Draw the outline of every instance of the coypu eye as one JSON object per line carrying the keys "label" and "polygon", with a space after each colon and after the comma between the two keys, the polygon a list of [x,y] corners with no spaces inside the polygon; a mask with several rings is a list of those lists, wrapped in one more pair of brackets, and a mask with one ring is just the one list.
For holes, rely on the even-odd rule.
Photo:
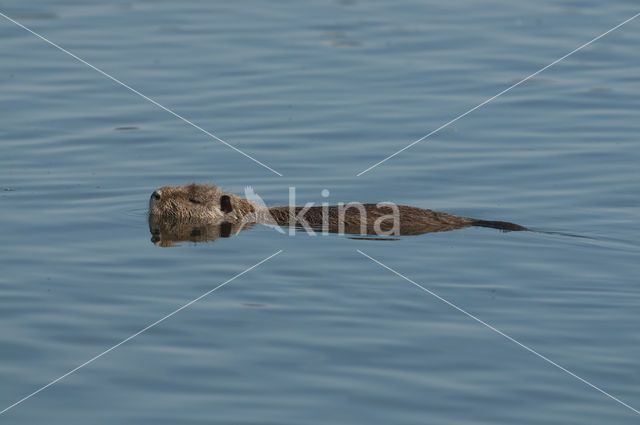
{"label": "coypu eye", "polygon": [[161,198],[161,196],[158,191],[154,191],[152,195],[152,198],[155,200],[160,200]]}
{"label": "coypu eye", "polygon": [[197,204],[201,204],[201,202],[200,201],[193,198],[191,198],[188,200],[192,203]]}

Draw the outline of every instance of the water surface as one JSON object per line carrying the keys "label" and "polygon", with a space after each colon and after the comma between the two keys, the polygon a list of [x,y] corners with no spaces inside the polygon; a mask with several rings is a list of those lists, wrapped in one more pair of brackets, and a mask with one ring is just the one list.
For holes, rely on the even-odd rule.
{"label": "water surface", "polygon": [[[638,12],[633,1],[458,1],[454,2],[274,1],[206,2],[108,1],[92,4],[70,1],[2,2],[1,11],[280,172],[281,178],[0,17],[0,410],[279,250],[284,252],[0,416],[2,423],[165,423],[568,424],[637,423],[638,415],[359,254],[359,249],[636,408],[640,408],[640,284],[640,177],[640,76],[640,21],[634,21],[364,175],[356,174]],[[145,214],[148,198],[155,187],[211,181],[239,195],[249,184],[271,205],[287,204],[289,186],[296,186],[297,202],[397,202],[476,218],[516,222],[539,231],[510,233],[477,227],[378,242],[336,236],[282,235],[264,226],[210,243],[160,249],[152,244]],[[589,237],[575,238],[542,232],[563,232]]]}

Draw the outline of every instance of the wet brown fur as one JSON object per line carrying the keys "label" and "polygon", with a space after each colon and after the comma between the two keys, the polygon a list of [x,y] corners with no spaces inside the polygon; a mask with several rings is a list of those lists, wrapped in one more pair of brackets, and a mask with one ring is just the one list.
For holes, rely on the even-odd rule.
{"label": "wet brown fur", "polygon": [[[393,209],[389,206],[373,204],[361,204],[365,213],[366,221],[362,224],[360,210],[355,206],[343,206],[344,214],[341,221],[340,212],[340,206],[328,206],[325,214],[328,218],[326,226],[329,233],[339,233],[342,221],[344,227],[343,232],[349,234],[364,234],[373,235],[377,234],[374,223],[378,222],[380,230],[386,234],[393,229]],[[398,235],[415,235],[432,232],[453,230],[473,225],[474,220],[445,213],[408,206],[398,205],[399,215]],[[300,223],[294,222],[295,218],[304,208],[295,206],[295,214],[290,213],[290,207],[273,207],[268,210],[279,225],[288,226],[293,222],[296,226],[301,227]],[[323,223],[323,207],[311,207],[303,215],[305,221],[314,229],[322,229]],[[388,216],[381,220],[383,216]]]}
{"label": "wet brown fur", "polygon": [[[222,190],[218,186],[206,184],[204,185],[192,184],[185,186],[165,186],[155,191],[150,198],[149,215],[177,220],[192,221],[204,221],[225,220],[236,221],[256,211],[254,204],[244,199]],[[230,212],[225,212],[222,207],[221,201],[224,197],[228,197],[230,204]]]}
{"label": "wet brown fur", "polygon": [[[257,223],[287,226],[303,227],[307,225],[317,231],[325,230],[330,233],[337,233],[371,235],[390,234],[395,229],[394,235],[416,235],[433,232],[449,231],[470,226],[490,227],[506,231],[529,230],[524,227],[508,222],[478,220],[409,206],[397,205],[397,227],[394,229],[394,209],[391,205],[377,204],[363,204],[323,207],[318,206],[308,208],[283,206],[266,208],[222,190],[214,185],[191,184],[186,186],[164,187],[157,190],[151,196],[149,210],[149,222],[154,236],[161,244],[187,240],[195,241],[210,240],[230,236]],[[365,209],[362,216],[358,205]],[[365,218],[365,222],[361,222],[361,216]]]}

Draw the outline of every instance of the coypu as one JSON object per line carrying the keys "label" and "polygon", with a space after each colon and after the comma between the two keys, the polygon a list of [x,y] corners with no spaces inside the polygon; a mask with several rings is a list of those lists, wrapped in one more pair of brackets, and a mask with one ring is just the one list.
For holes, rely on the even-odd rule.
{"label": "coypu", "polygon": [[325,234],[330,233],[388,236],[412,235],[453,230],[471,226],[489,227],[506,231],[527,231],[525,227],[508,222],[479,220],[415,207],[387,203],[371,204],[341,204],[337,206],[293,207],[285,206],[267,207],[224,191],[214,185],[191,184],[186,186],[167,186],[154,191],[149,202],[149,223],[154,243],[165,246],[182,241],[200,242],[233,235],[258,223],[277,226],[287,226],[291,229],[320,230]]}

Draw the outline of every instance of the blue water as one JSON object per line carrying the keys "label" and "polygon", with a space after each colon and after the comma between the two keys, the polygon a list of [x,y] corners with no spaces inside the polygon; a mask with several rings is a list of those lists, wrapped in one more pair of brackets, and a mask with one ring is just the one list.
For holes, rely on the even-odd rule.
{"label": "blue water", "polygon": [[[356,252],[363,252],[636,409],[640,409],[640,245],[640,55],[640,17],[434,135],[357,178],[358,173],[640,11],[635,1],[320,1],[156,2],[138,0],[95,3],[9,0],[1,3],[0,11],[278,171],[276,175],[0,16],[0,411],[274,253],[282,253],[0,415],[0,423],[133,424],[149,423],[326,424],[625,424],[638,423],[640,415]],[[287,204],[289,187],[295,185],[298,202],[392,201],[477,218],[515,222],[539,231],[510,233],[477,227],[376,242],[331,236],[283,235],[263,226],[216,242],[161,248],[152,244],[145,213],[149,196],[155,188],[211,181],[238,195],[249,184],[271,205]],[[585,236],[580,238],[542,232],[558,232]]]}

